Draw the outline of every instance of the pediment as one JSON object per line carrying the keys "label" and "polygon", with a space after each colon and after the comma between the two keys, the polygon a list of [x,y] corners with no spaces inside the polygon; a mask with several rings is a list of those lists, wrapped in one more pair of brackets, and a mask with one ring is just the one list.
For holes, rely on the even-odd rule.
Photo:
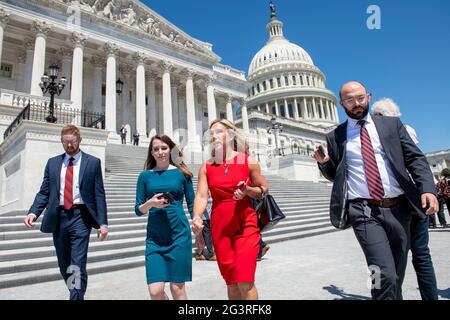
{"label": "pediment", "polygon": [[78,8],[83,15],[89,15],[92,21],[96,20],[114,24],[119,27],[145,35],[154,40],[178,50],[189,52],[193,54],[200,55],[212,61],[219,61],[220,57],[213,53],[211,45],[193,38],[139,1],[135,0],[31,0],[54,8],[53,4],[58,4],[63,5],[67,8],[66,12],[74,11]]}

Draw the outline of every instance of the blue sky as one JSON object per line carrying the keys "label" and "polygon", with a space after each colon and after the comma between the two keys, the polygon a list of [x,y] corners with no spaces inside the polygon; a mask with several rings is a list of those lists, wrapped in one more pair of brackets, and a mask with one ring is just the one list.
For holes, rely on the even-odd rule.
{"label": "blue sky", "polygon": [[[422,150],[428,152],[450,148],[450,0],[388,0],[384,1],[340,0],[318,0],[314,1],[294,0],[274,0],[278,17],[284,24],[284,34],[290,41],[303,47],[311,56],[314,62],[327,77],[326,86],[337,95],[340,85],[349,80],[358,80],[363,82],[376,100],[386,96],[393,99],[400,105],[403,121],[416,129]],[[212,43],[214,52],[222,57],[222,63],[247,72],[249,63],[256,52],[266,43],[268,36],[265,26],[269,20],[268,0],[158,0],[143,0],[144,3],[190,35],[200,40]],[[369,16],[366,12],[369,5],[378,5],[381,10],[381,30],[369,30],[365,24]],[[340,120],[346,119],[346,115],[339,106]]]}

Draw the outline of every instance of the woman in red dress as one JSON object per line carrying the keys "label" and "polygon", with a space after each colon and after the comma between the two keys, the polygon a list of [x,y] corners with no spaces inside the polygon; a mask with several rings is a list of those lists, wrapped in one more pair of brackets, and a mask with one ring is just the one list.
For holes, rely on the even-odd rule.
{"label": "woman in red dress", "polygon": [[263,194],[268,192],[268,185],[266,180],[261,174],[260,166],[255,159],[249,157],[244,139],[242,139],[237,129],[229,120],[214,120],[210,125],[210,135],[211,157],[200,169],[196,196],[194,203],[194,215],[192,223],[193,233],[198,234],[203,229],[202,215],[206,207],[208,198],[208,190],[210,190],[212,198],[211,231],[213,242],[220,271],[227,285],[228,299],[233,300],[238,299],[253,300],[258,299],[258,293],[254,283],[257,259],[259,250],[261,236],[257,221],[257,215],[251,204],[250,198],[260,198]]}

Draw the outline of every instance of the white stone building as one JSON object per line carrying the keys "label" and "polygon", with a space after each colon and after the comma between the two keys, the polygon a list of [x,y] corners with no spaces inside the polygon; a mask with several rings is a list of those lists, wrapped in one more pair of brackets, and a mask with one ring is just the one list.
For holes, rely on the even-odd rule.
{"label": "white stone building", "polygon": [[[156,132],[162,132],[174,137],[176,141],[195,150],[201,149],[201,138],[209,122],[217,117],[232,117],[231,104],[242,102],[247,95],[245,73],[219,63],[221,58],[212,51],[212,45],[193,38],[140,2],[125,0],[8,0],[0,2],[0,104],[3,110],[0,125],[0,143],[3,139],[3,133],[19,111],[30,101],[35,105],[41,105],[49,99],[43,95],[38,83],[50,64],[56,63],[60,68],[60,74],[70,81],[55,104],[86,110],[105,113],[106,129],[110,133],[108,143],[120,143],[117,133],[122,124],[128,125],[128,136],[136,129],[145,137],[141,138],[145,145],[147,135],[151,136]],[[116,81],[120,78],[124,82],[122,95],[116,95]]]}
{"label": "white stone building", "polygon": [[[335,95],[325,87],[325,75],[314,64],[309,54],[301,47],[288,41],[283,34],[283,23],[277,19],[275,8],[271,3],[271,17],[267,27],[269,34],[269,39],[264,47],[256,53],[250,64],[247,77],[248,95],[246,107],[239,109],[237,123],[241,125],[244,130],[249,132],[251,148],[262,164],[288,178],[316,181],[320,179],[320,174],[310,156],[312,150],[319,144],[325,145],[325,134],[339,122]],[[282,131],[267,131],[268,127],[272,126],[271,122],[282,125]]]}
{"label": "white stone building", "polygon": [[432,152],[425,154],[430,165],[430,167],[432,171],[435,178],[438,179],[441,177],[440,174],[442,170],[446,168],[450,168],[450,149],[446,150],[444,150],[433,152]]}

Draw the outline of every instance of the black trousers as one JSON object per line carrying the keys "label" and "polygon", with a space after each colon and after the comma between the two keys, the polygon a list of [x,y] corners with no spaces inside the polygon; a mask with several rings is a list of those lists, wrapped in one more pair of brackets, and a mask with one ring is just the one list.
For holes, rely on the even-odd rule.
{"label": "black trousers", "polygon": [[84,296],[86,291],[88,278],[86,268],[89,240],[92,227],[90,220],[90,216],[85,207],[71,210],[60,209],[60,220],[56,231],[53,235],[53,239],[56,251],[60,272],[70,292],[70,300],[84,300]]}
{"label": "black trousers", "polygon": [[389,208],[382,208],[358,202],[349,202],[348,215],[357,239],[364,253],[369,269],[373,274],[372,279],[373,279],[371,291],[372,299],[377,300],[402,300],[402,294],[401,288],[405,273],[407,262],[408,252],[410,245],[410,232],[411,210],[405,198],[400,205]]}
{"label": "black trousers", "polygon": [[411,223],[411,243],[412,261],[416,274],[420,292],[422,300],[438,300],[436,277],[428,245],[429,241],[428,222],[429,217],[424,219],[413,215]]}
{"label": "black trousers", "polygon": [[203,220],[203,223],[204,227],[202,231],[202,234],[205,241],[205,247],[201,253],[206,259],[210,259],[214,255],[214,251],[211,233],[210,220]]}

